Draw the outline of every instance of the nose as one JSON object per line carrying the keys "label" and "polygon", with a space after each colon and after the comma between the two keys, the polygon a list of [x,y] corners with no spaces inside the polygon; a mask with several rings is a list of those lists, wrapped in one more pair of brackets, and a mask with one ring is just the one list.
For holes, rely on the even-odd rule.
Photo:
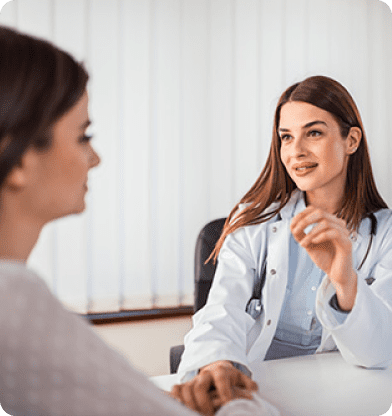
{"label": "nose", "polygon": [[95,149],[91,146],[90,145],[91,150],[89,162],[89,169],[93,168],[99,165],[101,161],[101,160],[100,156],[96,153]]}
{"label": "nose", "polygon": [[298,137],[293,140],[292,152],[293,150],[293,156],[296,157],[304,156],[306,153],[306,147],[304,141],[303,139],[302,141],[302,137]]}

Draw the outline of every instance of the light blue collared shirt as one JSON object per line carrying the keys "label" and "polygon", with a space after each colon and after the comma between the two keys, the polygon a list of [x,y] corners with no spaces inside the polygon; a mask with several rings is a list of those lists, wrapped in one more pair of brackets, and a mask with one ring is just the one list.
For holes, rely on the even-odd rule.
{"label": "light blue collared shirt", "polygon": [[[280,358],[297,355],[305,355],[314,353],[320,344],[321,340],[322,327],[316,316],[315,308],[316,292],[325,273],[315,265],[304,248],[300,246],[291,233],[289,244],[289,271],[288,280],[285,297],[283,304],[274,339],[266,356],[265,360]],[[306,207],[303,192],[293,211],[293,217],[303,211]],[[339,323],[343,323],[348,315],[334,310],[333,312],[337,318]]]}

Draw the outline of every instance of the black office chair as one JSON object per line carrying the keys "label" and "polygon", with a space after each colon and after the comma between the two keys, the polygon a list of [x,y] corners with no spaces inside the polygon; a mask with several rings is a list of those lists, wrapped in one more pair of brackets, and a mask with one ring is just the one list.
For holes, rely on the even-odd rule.
{"label": "black office chair", "polygon": [[[195,271],[194,282],[195,286],[194,299],[194,312],[196,312],[204,306],[207,300],[208,295],[214,276],[217,264],[211,261],[206,264],[205,263],[213,250],[217,241],[221,234],[226,218],[222,218],[210,222],[203,227],[199,234],[196,242],[195,255]],[[170,348],[170,373],[172,374],[176,373],[184,350],[184,345],[179,345]]]}

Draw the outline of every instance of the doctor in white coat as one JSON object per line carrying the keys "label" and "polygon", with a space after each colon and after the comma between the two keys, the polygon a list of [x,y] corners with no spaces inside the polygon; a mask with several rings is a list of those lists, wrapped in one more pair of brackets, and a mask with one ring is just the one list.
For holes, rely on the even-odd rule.
{"label": "doctor in white coat", "polygon": [[282,94],[276,109],[270,153],[263,171],[253,186],[229,215],[222,234],[211,257],[218,260],[216,273],[206,306],[194,315],[193,328],[185,337],[185,350],[179,369],[184,384],[177,396],[189,395],[205,376],[213,379],[218,392],[223,395],[235,380],[230,377],[231,368],[237,367],[250,376],[257,361],[309,354],[338,349],[346,361],[354,365],[369,367],[384,367],[392,363],[392,213],[377,191],[373,176],[365,133],[359,112],[350,94],[341,84],[327,77],[315,76],[293,85]]}

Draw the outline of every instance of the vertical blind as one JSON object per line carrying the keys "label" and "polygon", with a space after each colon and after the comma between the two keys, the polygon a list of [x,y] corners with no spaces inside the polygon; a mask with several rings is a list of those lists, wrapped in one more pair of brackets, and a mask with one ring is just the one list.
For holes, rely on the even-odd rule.
{"label": "vertical blind", "polygon": [[225,216],[254,182],[266,160],[271,138],[273,113],[281,92],[293,83],[315,74],[331,76],[345,85],[355,98],[363,117],[369,143],[377,185],[385,200],[392,206],[391,168],[392,138],[392,22],[390,8],[379,0],[14,0],[3,7],[0,17],[1,23],[50,40],[85,62],[91,76],[89,87],[93,142],[102,159],[101,165],[90,173],[87,209],[83,214],[62,219],[46,226],[28,264],[39,273],[67,306],[79,312],[99,312],[187,305],[193,302],[193,256],[196,237],[202,226],[210,220]]}

